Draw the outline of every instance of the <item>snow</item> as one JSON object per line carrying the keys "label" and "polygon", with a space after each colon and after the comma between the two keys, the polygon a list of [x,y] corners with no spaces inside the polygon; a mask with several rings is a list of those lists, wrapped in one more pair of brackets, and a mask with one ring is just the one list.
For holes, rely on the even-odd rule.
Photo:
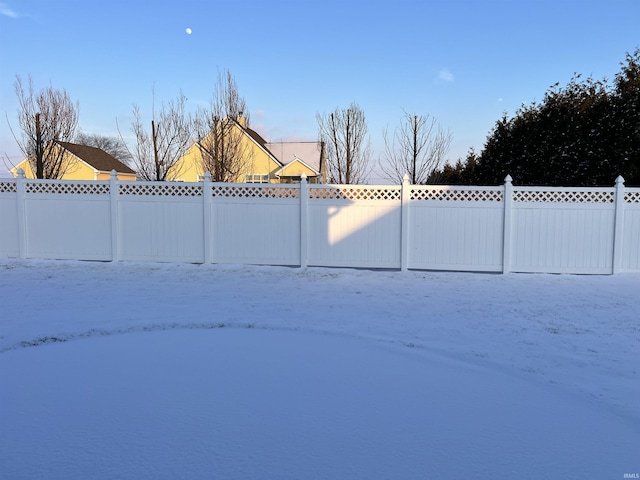
{"label": "snow", "polygon": [[245,479],[618,478],[640,472],[640,318],[638,306],[640,275],[603,276],[495,274],[213,265],[80,262],[0,259],[0,478],[187,479]]}

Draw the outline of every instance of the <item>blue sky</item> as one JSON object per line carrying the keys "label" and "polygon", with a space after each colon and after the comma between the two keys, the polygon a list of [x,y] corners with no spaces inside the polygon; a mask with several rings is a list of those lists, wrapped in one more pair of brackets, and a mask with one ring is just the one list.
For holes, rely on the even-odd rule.
{"label": "blue sky", "polygon": [[154,94],[156,107],[184,92],[191,110],[210,101],[218,71],[230,69],[250,109],[252,126],[269,141],[317,139],[316,115],[357,102],[366,114],[374,157],[382,151],[382,130],[396,127],[404,111],[436,117],[441,126],[452,131],[451,161],[463,157],[472,146],[479,152],[492,128],[504,112],[512,116],[520,105],[540,100],[553,83],[567,84],[574,73],[612,79],[628,53],[640,46],[640,0],[431,0],[357,1],[315,0],[233,1],[203,0],[169,1],[0,0],[0,154],[14,161],[22,159],[6,121],[17,130],[17,104],[14,88],[15,76],[32,77],[37,90],[48,85],[65,90],[80,104],[79,124],[83,132],[117,136],[116,119],[124,136],[129,136],[134,102],[149,120]]}

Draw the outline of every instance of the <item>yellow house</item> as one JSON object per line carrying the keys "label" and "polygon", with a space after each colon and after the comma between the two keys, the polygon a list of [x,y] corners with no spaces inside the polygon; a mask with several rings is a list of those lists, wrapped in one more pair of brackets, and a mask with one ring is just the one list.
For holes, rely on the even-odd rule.
{"label": "yellow house", "polygon": [[[299,182],[304,173],[309,183],[326,183],[326,169],[324,165],[323,153],[318,142],[267,142],[256,132],[246,126],[246,121],[242,118],[237,122],[227,119],[232,128],[230,134],[239,145],[238,150],[242,152],[243,160],[238,168],[238,172],[231,181],[241,183],[292,183]],[[169,172],[167,178],[180,181],[193,182],[201,181],[206,170],[205,159],[206,154],[202,144],[195,141]]]}
{"label": "yellow house", "polygon": [[[136,172],[100,148],[66,142],[56,142],[58,147],[65,150],[64,164],[62,180],[108,180],[110,177],[110,172],[115,169],[118,180],[129,181],[136,181]],[[11,173],[16,177],[19,169],[24,170],[26,178],[35,178],[35,174],[28,159],[25,159],[12,169]]]}

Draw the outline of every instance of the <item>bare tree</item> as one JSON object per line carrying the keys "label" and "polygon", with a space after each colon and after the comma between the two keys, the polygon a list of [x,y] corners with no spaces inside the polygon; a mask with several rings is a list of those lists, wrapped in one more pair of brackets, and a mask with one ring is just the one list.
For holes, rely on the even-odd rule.
{"label": "bare tree", "polygon": [[20,76],[16,76],[15,91],[20,105],[18,119],[22,133],[17,142],[23,154],[29,161],[32,170],[38,179],[60,179],[71,165],[63,149],[58,146],[57,141],[72,141],[78,121],[79,104],[72,102],[66,90],[57,90],[50,86],[37,92],[34,91],[32,79],[29,75],[28,83],[25,87]]}
{"label": "bare tree", "polygon": [[360,107],[355,102],[345,109],[337,108],[333,113],[317,115],[317,119],[319,127],[319,141],[324,145],[327,165],[327,171],[330,183],[345,184],[358,184],[366,182],[367,178],[370,147],[367,137],[367,125],[364,113]]}
{"label": "bare tree", "polygon": [[442,130],[435,118],[425,115],[412,114],[405,112],[401,121],[400,126],[395,129],[391,139],[386,128],[383,133],[385,148],[383,158],[379,161],[381,169],[387,178],[393,182],[402,183],[404,175],[408,175],[412,184],[423,184],[427,182],[433,172],[441,168],[445,162],[445,156],[449,150],[452,139],[451,132]]}
{"label": "bare tree", "polygon": [[76,135],[75,142],[79,144],[96,147],[108,153],[115,158],[128,165],[129,165],[132,160],[132,156],[127,147],[122,140],[116,137],[107,136],[96,134],[87,134],[80,132]]}
{"label": "bare tree", "polygon": [[185,112],[186,98],[181,92],[178,98],[162,105],[160,112],[157,116],[153,110],[151,124],[151,132],[149,133],[144,124],[139,106],[134,105],[133,111],[134,119],[132,123],[132,130],[135,136],[135,148],[131,155],[139,177],[143,180],[150,181],[158,181],[175,180],[181,173],[174,168],[186,150],[191,140],[191,118]]}
{"label": "bare tree", "polygon": [[198,110],[194,124],[198,143],[202,157],[201,167],[203,172],[209,172],[213,181],[220,182],[227,182],[238,181],[241,174],[249,169],[252,159],[250,150],[241,133],[241,129],[248,127],[248,117],[245,99],[240,97],[235,79],[228,70],[218,74],[212,99],[208,108],[202,108]]}

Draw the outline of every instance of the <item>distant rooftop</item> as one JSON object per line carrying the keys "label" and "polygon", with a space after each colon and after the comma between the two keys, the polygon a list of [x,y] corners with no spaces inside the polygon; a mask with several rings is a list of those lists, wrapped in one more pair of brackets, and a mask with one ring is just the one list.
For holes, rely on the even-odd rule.
{"label": "distant rooftop", "polygon": [[320,170],[320,144],[317,142],[269,142],[264,145],[284,166],[297,158],[301,160],[306,164],[318,171]]}
{"label": "distant rooftop", "polygon": [[97,170],[103,172],[110,172],[111,170],[115,170],[120,173],[124,173],[135,174],[134,170],[103,150],[95,147],[59,141],[58,144]]}

